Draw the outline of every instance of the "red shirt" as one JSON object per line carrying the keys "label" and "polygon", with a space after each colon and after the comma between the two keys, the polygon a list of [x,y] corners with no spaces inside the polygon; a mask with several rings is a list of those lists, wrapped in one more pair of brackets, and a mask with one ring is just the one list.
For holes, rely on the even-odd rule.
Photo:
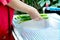
{"label": "red shirt", "polygon": [[[9,29],[8,17],[8,10],[7,3],[8,3],[12,0],[0,0],[0,40],[14,40],[13,36],[11,35],[13,34],[9,34],[8,27]],[[9,11],[10,19],[10,25],[12,25],[12,22],[14,10],[13,9],[9,7]]]}

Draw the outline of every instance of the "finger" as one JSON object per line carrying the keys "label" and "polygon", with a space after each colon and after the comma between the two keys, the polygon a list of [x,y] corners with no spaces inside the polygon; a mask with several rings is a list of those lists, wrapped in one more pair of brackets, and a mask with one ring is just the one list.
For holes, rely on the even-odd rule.
{"label": "finger", "polygon": [[38,21],[42,20],[42,18],[38,17],[40,18],[36,18],[32,20]]}

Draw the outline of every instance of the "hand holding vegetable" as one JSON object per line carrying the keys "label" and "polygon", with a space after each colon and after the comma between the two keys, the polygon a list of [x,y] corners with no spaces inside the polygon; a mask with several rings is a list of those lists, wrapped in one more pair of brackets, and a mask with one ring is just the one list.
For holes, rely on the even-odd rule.
{"label": "hand holding vegetable", "polygon": [[[21,14],[23,15],[19,15],[16,17],[15,18],[17,21],[19,18],[20,22],[19,23],[31,20],[31,17],[27,14]],[[44,13],[45,14],[38,14],[44,19],[48,19],[48,15]]]}
{"label": "hand holding vegetable", "polygon": [[42,18],[37,10],[38,9],[32,8],[32,10],[30,10],[29,15],[30,15],[32,19],[37,21],[42,19]]}

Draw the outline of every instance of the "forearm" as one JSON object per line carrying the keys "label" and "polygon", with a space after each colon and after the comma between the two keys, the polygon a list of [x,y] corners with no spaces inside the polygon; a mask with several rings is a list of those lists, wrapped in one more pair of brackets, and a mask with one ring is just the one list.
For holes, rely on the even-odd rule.
{"label": "forearm", "polygon": [[[28,13],[34,20],[34,17],[35,15],[36,17],[35,18],[38,16],[36,15],[40,16],[37,14],[39,14],[37,10],[34,8],[24,3],[19,0],[13,0],[7,5],[15,9],[16,10]],[[33,16],[33,15],[34,15],[34,16]]]}
{"label": "forearm", "polygon": [[9,6],[16,10],[26,12],[28,13],[29,9],[30,8],[26,8],[29,6],[19,0],[13,0],[7,5]]}

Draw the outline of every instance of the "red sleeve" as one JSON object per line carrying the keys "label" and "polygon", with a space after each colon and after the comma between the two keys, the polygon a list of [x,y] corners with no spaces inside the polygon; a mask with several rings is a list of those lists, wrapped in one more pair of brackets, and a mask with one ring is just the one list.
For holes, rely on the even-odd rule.
{"label": "red sleeve", "polygon": [[8,3],[12,0],[0,0],[0,1],[3,5],[7,5],[7,3]]}

